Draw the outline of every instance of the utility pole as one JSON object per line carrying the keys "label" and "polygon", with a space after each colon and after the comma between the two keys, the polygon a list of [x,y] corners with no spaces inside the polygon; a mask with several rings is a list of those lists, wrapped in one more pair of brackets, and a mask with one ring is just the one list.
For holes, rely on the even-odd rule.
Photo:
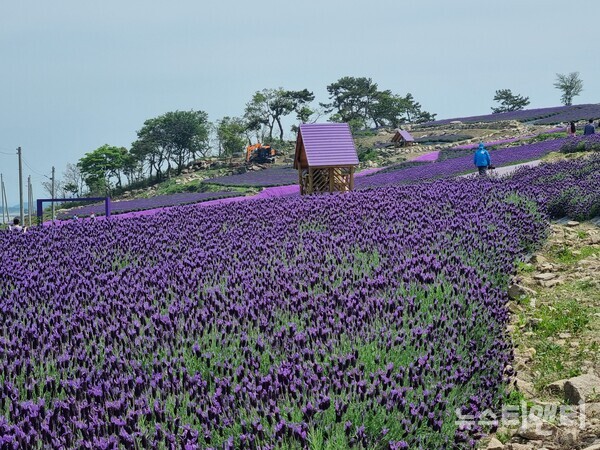
{"label": "utility pole", "polygon": [[2,202],[3,202],[6,213],[6,223],[10,223],[10,215],[8,209],[9,208],[6,193],[5,185],[2,178],[1,184],[1,188]]}
{"label": "utility pole", "polygon": [[21,146],[17,148],[18,159],[19,181],[19,185],[20,207],[20,222],[23,226],[24,216],[24,212],[23,191],[22,168],[22,153]]}
{"label": "utility pole", "polygon": [[32,198],[33,198],[32,191],[31,177],[29,174],[28,179],[28,209],[27,207],[28,215],[28,226],[30,227],[32,223],[31,218],[31,210],[33,201]]}
{"label": "utility pole", "polygon": [[4,204],[6,207],[6,223],[10,223],[10,213],[8,210],[8,199],[6,196],[6,185],[4,184],[4,180],[2,180],[2,194],[4,197]]}
{"label": "utility pole", "polygon": [[[52,168],[51,183],[52,199],[56,198],[55,197],[55,168],[53,165]],[[51,218],[52,222],[54,222],[55,212],[55,203],[53,200],[51,203]]]}
{"label": "utility pole", "polygon": [[4,198],[5,198],[4,193],[4,189],[3,174],[0,174],[0,201],[2,205],[2,223],[6,223],[5,218],[7,207],[7,205],[5,205]]}

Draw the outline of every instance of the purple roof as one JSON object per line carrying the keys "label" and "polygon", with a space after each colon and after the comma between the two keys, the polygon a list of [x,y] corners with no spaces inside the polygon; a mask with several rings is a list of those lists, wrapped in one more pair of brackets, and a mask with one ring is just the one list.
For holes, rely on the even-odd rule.
{"label": "purple roof", "polygon": [[414,142],[414,139],[411,134],[407,131],[399,129],[396,129],[396,133],[400,135],[406,142]]}
{"label": "purple roof", "polygon": [[345,123],[319,123],[317,124],[301,124],[299,133],[302,138],[309,166],[313,167],[328,166],[358,165],[359,161],[349,125]]}

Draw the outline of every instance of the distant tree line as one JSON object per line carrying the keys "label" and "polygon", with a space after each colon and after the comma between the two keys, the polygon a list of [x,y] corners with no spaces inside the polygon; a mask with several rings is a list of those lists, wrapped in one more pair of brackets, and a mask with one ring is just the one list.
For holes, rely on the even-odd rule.
{"label": "distant tree line", "polygon": [[58,187],[58,193],[67,196],[81,196],[85,194],[110,195],[113,191],[144,182],[159,182],[179,173],[196,159],[210,156],[229,157],[242,152],[245,146],[257,142],[276,144],[283,141],[285,133],[283,122],[290,116],[296,120],[290,131],[296,132],[300,124],[315,122],[325,116],[332,122],[348,122],[354,131],[366,128],[385,126],[395,127],[404,123],[417,123],[434,120],[435,115],[422,110],[421,106],[409,92],[403,96],[379,88],[370,78],[343,77],[328,86],[329,102],[314,106],[315,95],[309,90],[264,89],[255,93],[245,106],[243,115],[236,117],[226,116],[211,124],[205,111],[174,111],[146,120],[129,149],[106,144],[85,154],[75,165],[69,164]]}

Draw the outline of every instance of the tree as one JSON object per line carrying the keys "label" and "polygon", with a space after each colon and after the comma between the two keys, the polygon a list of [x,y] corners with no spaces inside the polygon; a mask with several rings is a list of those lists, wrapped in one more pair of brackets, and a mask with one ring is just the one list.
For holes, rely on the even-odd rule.
{"label": "tree", "polygon": [[524,97],[520,95],[514,95],[510,89],[501,89],[495,91],[494,101],[500,102],[500,106],[496,107],[492,107],[493,113],[499,113],[522,110],[526,106],[530,104],[529,97]]}
{"label": "tree", "polygon": [[369,78],[342,77],[336,82],[331,84],[327,87],[331,102],[327,104],[321,104],[328,113],[334,113],[329,119],[334,122],[348,122],[353,130],[364,128],[371,123],[376,127],[383,126],[396,126],[401,123],[408,122],[424,122],[435,119],[435,115],[422,110],[421,105],[408,93],[404,97],[394,94],[389,90],[378,91],[378,85]]}
{"label": "tree", "polygon": [[331,121],[353,123],[355,127],[366,126],[368,120],[372,118],[371,111],[372,104],[376,102],[378,94],[378,88],[377,84],[373,82],[371,78],[361,77],[358,78],[346,76],[327,86],[327,90],[329,94],[330,103],[320,105],[326,108],[327,113],[334,113],[330,119]]}
{"label": "tree", "polygon": [[116,178],[116,187],[122,188],[122,181],[121,177],[127,157],[128,151],[123,147],[110,146],[106,144],[91,152],[87,153],[82,157],[77,164],[91,193],[102,193],[106,192],[110,193],[112,187],[111,178]]}
{"label": "tree", "polygon": [[76,164],[67,163],[65,171],[63,173],[63,181],[64,185],[63,188],[66,193],[72,196],[80,197],[83,193],[83,191],[85,184],[83,176],[79,168]]}
{"label": "tree", "polygon": [[371,116],[376,126],[385,125],[395,127],[407,120],[406,117],[407,113],[411,106],[410,102],[406,98],[394,94],[388,90],[378,92],[377,100],[372,107]]}
{"label": "tree", "polygon": [[395,127],[403,123],[411,122],[420,123],[434,120],[436,115],[423,111],[421,105],[413,99],[412,94],[408,93],[404,97],[394,94],[388,90],[378,92],[376,100],[371,109],[371,116],[376,126],[387,125],[385,126]]}
{"label": "tree", "polygon": [[241,118],[233,117],[233,118],[226,116],[217,122],[216,131],[217,138],[219,149],[219,156],[231,156],[243,150],[245,143],[245,137],[244,133],[246,126]]}
{"label": "tree", "polygon": [[324,107],[320,106],[315,109],[305,105],[303,105],[297,109],[296,114],[297,124],[292,125],[291,128],[292,133],[296,134],[299,129],[299,125],[307,123],[316,123],[325,113]]}
{"label": "tree", "polygon": [[579,72],[573,72],[567,75],[560,74],[556,74],[557,79],[554,86],[562,92],[561,101],[564,105],[568,106],[572,105],[573,98],[581,93],[583,89],[583,82],[579,76]]}
{"label": "tree", "polygon": [[132,144],[133,155],[141,165],[145,160],[150,166],[150,176],[155,170],[158,181],[163,177],[163,165],[167,165],[166,171],[169,176],[173,163],[179,175],[185,166],[199,155],[203,157],[207,156],[210,150],[209,140],[210,128],[208,116],[204,111],[171,111],[156,118],[145,120],[143,128],[137,132],[138,140]]}
{"label": "tree", "polygon": [[276,89],[265,89],[255,92],[250,102],[247,103],[244,116],[247,124],[248,129],[256,132],[258,141],[263,141],[268,136],[269,141],[273,141],[273,129],[277,123],[279,130],[279,139],[283,140],[284,134],[282,122],[282,118],[294,112],[298,113],[301,109],[314,100],[314,94],[306,89],[298,91],[286,90],[282,88]]}
{"label": "tree", "polygon": [[65,197],[65,193],[66,191],[64,183],[60,180],[55,180],[54,187],[54,193],[52,187],[52,182],[48,180],[45,180],[40,183],[44,189],[48,194],[52,198],[58,198]]}

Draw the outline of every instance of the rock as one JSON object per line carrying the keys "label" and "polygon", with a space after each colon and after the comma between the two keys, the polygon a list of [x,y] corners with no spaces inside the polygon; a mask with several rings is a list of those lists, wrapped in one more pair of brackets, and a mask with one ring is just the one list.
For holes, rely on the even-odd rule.
{"label": "rock", "polygon": [[515,385],[518,391],[519,391],[526,395],[531,396],[535,395],[535,390],[533,384],[533,383],[517,378],[515,381]]}
{"label": "rock", "polygon": [[521,285],[514,283],[509,286],[508,291],[508,296],[513,300],[519,300],[523,298],[529,296],[534,295],[537,293],[531,289]]}
{"label": "rock", "polygon": [[508,305],[508,310],[513,314],[517,314],[523,310],[517,303],[511,302]]}
{"label": "rock", "polygon": [[557,428],[556,426],[533,415],[529,415],[525,424],[525,427],[522,427],[517,430],[516,435],[528,440],[545,440],[557,434]]}
{"label": "rock", "polygon": [[534,446],[529,444],[526,444],[512,443],[509,448],[512,450],[534,450]]}
{"label": "rock", "polygon": [[544,287],[547,288],[551,288],[560,285],[564,283],[564,281],[557,279],[551,279],[553,280],[545,281],[539,281],[539,284]]}
{"label": "rock", "polygon": [[569,333],[559,333],[559,338],[564,339],[568,339],[572,337],[573,336]]}
{"label": "rock", "polygon": [[548,281],[554,279],[558,277],[558,275],[554,273],[540,273],[533,276],[534,279],[540,281]]}
{"label": "rock", "polygon": [[594,445],[587,447],[581,450],[600,450],[600,444],[594,444]]}
{"label": "rock", "polygon": [[555,266],[553,264],[549,263],[543,263],[545,264],[540,264],[537,266],[539,271],[542,272],[552,272],[555,270]]}
{"label": "rock", "polygon": [[579,440],[579,432],[578,428],[574,427],[573,428],[569,428],[565,430],[561,430],[558,440],[559,444],[566,448],[575,448]]}
{"label": "rock", "polygon": [[584,401],[600,394],[600,378],[593,374],[587,374],[569,379],[565,382],[564,388],[565,398],[570,404],[577,404],[581,401]]}
{"label": "rock", "polygon": [[584,413],[585,413],[586,419],[591,419],[600,418],[600,402],[596,402],[594,403],[587,403],[583,405],[580,406],[580,410]]}
{"label": "rock", "polygon": [[567,227],[576,227],[580,225],[581,224],[577,221],[568,221],[566,224]]}
{"label": "rock", "polygon": [[533,263],[542,264],[546,264],[548,261],[544,256],[540,255],[535,255],[531,258],[531,262]]}
{"label": "rock", "polygon": [[485,448],[488,450],[503,450],[504,448],[504,444],[497,439],[496,438],[492,438],[488,444],[489,445]]}

